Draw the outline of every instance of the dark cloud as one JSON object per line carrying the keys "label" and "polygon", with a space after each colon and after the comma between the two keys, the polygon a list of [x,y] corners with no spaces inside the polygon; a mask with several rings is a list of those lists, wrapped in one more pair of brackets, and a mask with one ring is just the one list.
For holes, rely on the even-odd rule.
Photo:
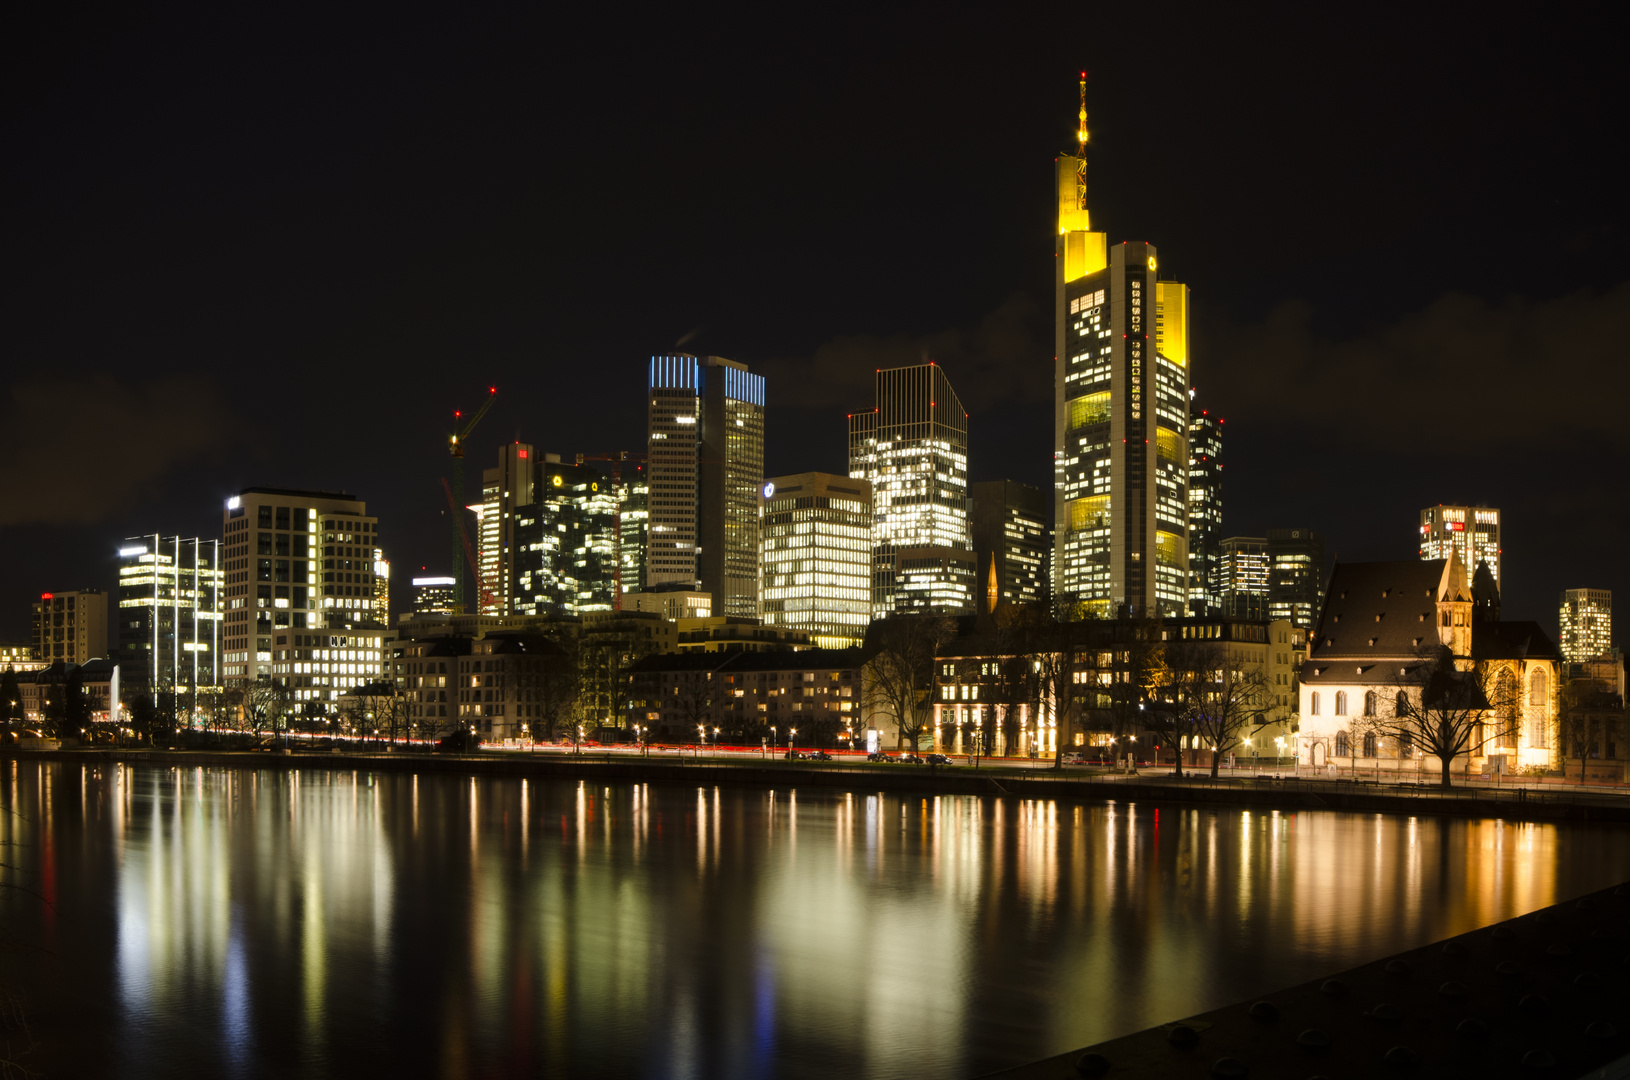
{"label": "dark cloud", "polygon": [[130,386],[105,375],[72,380],[41,376],[12,386],[0,422],[0,487],[7,495],[0,503],[0,526],[94,524],[112,519],[140,499],[147,498],[173,468],[227,442],[228,418],[214,390],[194,378],[170,378]]}
{"label": "dark cloud", "polygon": [[1346,338],[1329,338],[1314,331],[1315,310],[1301,301],[1281,304],[1259,323],[1214,327],[1196,361],[1200,380],[1234,423],[1315,428],[1319,437],[1363,448],[1393,451],[1411,443],[1436,455],[1476,454],[1517,441],[1531,443],[1538,436],[1565,431],[1570,440],[1619,437],[1625,428],[1623,403],[1630,388],[1630,281],[1601,292],[1582,290],[1542,301],[1513,297],[1494,302],[1460,292],[1447,293],[1420,310]]}
{"label": "dark cloud", "polygon": [[844,335],[826,342],[807,358],[775,358],[752,365],[765,374],[773,403],[783,407],[836,410],[869,406],[873,400],[875,370],[934,361],[942,365],[965,407],[976,416],[982,409],[1014,401],[1045,402],[1051,399],[1053,376],[1049,321],[1027,295],[1013,294],[971,329],[954,328],[921,335]]}

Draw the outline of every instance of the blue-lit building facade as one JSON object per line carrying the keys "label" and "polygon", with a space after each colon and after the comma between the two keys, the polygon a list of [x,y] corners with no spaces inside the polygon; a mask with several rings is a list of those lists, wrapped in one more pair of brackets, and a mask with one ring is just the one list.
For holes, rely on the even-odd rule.
{"label": "blue-lit building facade", "polygon": [[711,595],[713,615],[759,617],[759,498],[764,479],[765,380],[740,363],[720,357],[678,354],[651,357],[648,379],[648,495],[645,588],[688,585]]}

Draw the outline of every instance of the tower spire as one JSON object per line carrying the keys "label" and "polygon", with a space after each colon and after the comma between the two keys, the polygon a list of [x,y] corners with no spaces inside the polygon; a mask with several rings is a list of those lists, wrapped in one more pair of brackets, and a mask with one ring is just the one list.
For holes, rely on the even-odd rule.
{"label": "tower spire", "polygon": [[1085,89],[1087,78],[1087,72],[1083,70],[1080,74],[1079,89],[1080,94],[1077,165],[1077,209],[1086,210],[1086,165],[1085,149],[1089,137],[1087,127],[1087,111],[1085,101]]}

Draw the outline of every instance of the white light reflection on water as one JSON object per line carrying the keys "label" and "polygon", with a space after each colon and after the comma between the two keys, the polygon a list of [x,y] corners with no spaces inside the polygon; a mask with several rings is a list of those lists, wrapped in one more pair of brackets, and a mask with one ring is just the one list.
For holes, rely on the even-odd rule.
{"label": "white light reflection on water", "polygon": [[67,1075],[196,1076],[407,1074],[639,1075],[648,1077],[965,1076],[1046,1055],[1332,971],[1630,877],[1630,841],[1621,830],[1408,818],[811,791],[578,783],[310,771],[291,774],[29,764],[9,770],[3,791],[21,815],[8,824],[34,887],[55,897],[54,908],[0,891],[0,916],[58,950],[24,978],[55,1072]]}

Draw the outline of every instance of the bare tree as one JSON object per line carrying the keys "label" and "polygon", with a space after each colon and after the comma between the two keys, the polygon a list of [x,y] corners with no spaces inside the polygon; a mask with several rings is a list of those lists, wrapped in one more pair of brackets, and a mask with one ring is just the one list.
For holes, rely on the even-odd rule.
{"label": "bare tree", "polygon": [[675,710],[689,730],[696,730],[700,735],[705,733],[712,720],[715,700],[714,671],[710,669],[685,671],[676,673],[673,700]]}
{"label": "bare tree", "polygon": [[1223,755],[1231,752],[1254,717],[1260,714],[1270,695],[1268,677],[1260,665],[1245,667],[1224,641],[1191,640],[1171,643],[1165,652],[1168,681],[1176,691],[1177,712],[1188,729],[1190,742],[1211,746],[1210,776],[1216,780]]}
{"label": "bare tree", "polygon": [[243,693],[243,708],[246,720],[257,735],[268,728],[275,734],[286,731],[291,697],[288,688],[278,681],[263,677],[244,688]]}
{"label": "bare tree", "polygon": [[1454,759],[1479,754],[1514,713],[1514,703],[1506,700],[1502,682],[1492,669],[1480,667],[1465,671],[1458,670],[1447,648],[1424,649],[1417,660],[1403,666],[1393,680],[1390,708],[1377,703],[1374,713],[1354,720],[1353,730],[1394,739],[1398,746],[1439,757],[1442,786],[1449,787]]}
{"label": "bare tree", "polygon": [[1603,681],[1592,679],[1576,679],[1563,686],[1558,695],[1558,718],[1559,736],[1562,741],[1559,757],[1565,762],[1570,747],[1579,762],[1579,780],[1584,782],[1587,758],[1598,755],[1601,742],[1616,734],[1624,716],[1621,700]]}
{"label": "bare tree", "polygon": [[564,649],[561,656],[543,656],[543,662],[526,677],[530,685],[527,689],[533,699],[539,724],[533,736],[552,740],[561,726],[570,722],[585,694],[585,674],[582,664],[582,654],[575,642],[556,642]]}
{"label": "bare tree", "polygon": [[922,731],[929,725],[933,712],[934,666],[939,648],[955,635],[955,624],[950,618],[928,615],[900,615],[872,623],[869,645],[873,653],[864,666],[863,699],[869,709],[883,712],[892,718],[897,728],[897,748],[919,749]]}

